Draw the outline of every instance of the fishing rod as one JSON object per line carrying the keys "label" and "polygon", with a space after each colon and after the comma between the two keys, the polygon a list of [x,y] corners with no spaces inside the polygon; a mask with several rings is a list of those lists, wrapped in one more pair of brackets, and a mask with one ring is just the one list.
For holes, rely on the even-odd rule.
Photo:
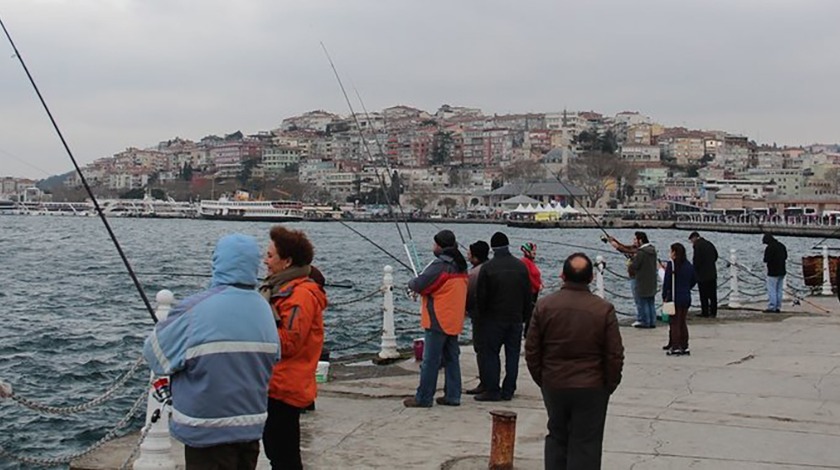
{"label": "fishing rod", "polygon": [[589,218],[594,222],[596,226],[604,235],[601,240],[606,242],[613,237],[604,229],[602,224],[588,211],[582,201],[574,196],[568,185],[560,178],[559,173],[554,173],[548,166],[543,158],[542,163],[544,167],[564,188],[573,202],[576,200],[580,203],[580,207]]}
{"label": "fishing rod", "polygon": [[[135,272],[138,276],[161,277],[184,277],[207,278],[211,278],[212,274],[193,273],[181,272]],[[356,287],[352,282],[340,283],[342,282],[335,283],[325,282],[323,286],[327,287],[351,289]],[[106,272],[86,272],[85,275],[116,275],[121,273],[110,272],[104,271]],[[263,281],[266,278],[258,278],[259,281]]]}
{"label": "fishing rod", "polygon": [[87,193],[94,205],[96,212],[103,223],[141,298],[153,321],[158,322],[155,312],[132,267],[113,231],[82,171],[77,162],[53,115],[16,45],[4,23],[0,17],[0,24],[14,52],[37,96],[74,167]]}
{"label": "fishing rod", "polygon": [[[382,158],[384,166],[389,176],[392,185],[394,184],[393,173],[381,143],[375,132],[371,131],[379,153]],[[399,192],[398,190],[396,201],[400,214],[403,218],[406,230],[409,240],[413,240],[409,224],[401,203],[399,199]],[[358,91],[354,86],[354,91],[365,115],[369,123],[371,122],[370,116],[362,98]],[[370,160],[372,160],[371,154],[360,126],[356,125],[362,139],[364,147],[368,155]],[[380,179],[386,199],[390,205],[390,196],[386,190],[384,179],[380,174]]]}
{"label": "fishing rod", "polygon": [[[336,67],[324,43],[320,42],[321,47],[330,65],[355,124],[361,135],[363,147],[368,153],[369,159],[373,160],[372,156],[362,133],[360,124]],[[396,216],[394,222],[409,261],[410,267],[401,261],[398,261],[402,266],[408,267],[417,277],[419,261],[413,242],[410,248],[401,230],[397,217]],[[389,209],[393,214],[387,188],[384,188],[384,178],[380,175],[378,175],[383,188],[383,192],[389,204]],[[374,244],[378,248],[396,260],[398,259],[378,245]],[[411,240],[410,232],[406,221],[406,227],[410,242]],[[373,243],[368,237],[362,237],[366,240]],[[360,233],[352,229],[351,230],[360,235]],[[344,226],[350,228],[345,224]]]}

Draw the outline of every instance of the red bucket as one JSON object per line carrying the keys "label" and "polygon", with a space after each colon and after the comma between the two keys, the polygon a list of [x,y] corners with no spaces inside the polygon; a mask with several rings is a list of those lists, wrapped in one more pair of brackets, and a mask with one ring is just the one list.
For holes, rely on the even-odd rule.
{"label": "red bucket", "polygon": [[424,338],[418,338],[413,341],[413,346],[414,356],[416,361],[421,361],[423,357],[424,349]]}

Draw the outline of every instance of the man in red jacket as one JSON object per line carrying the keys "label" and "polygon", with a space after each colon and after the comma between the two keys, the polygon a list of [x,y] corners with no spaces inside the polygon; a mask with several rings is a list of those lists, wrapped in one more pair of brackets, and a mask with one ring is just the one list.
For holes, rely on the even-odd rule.
{"label": "man in red jacket", "polygon": [[[541,273],[535,262],[537,250],[537,245],[533,243],[529,242],[522,245],[520,248],[523,254],[521,261],[525,264],[528,270],[529,279],[531,286],[532,303],[536,304],[541,288],[542,290]],[[531,308],[525,312],[523,320],[524,322],[524,333],[526,336],[531,317]]]}

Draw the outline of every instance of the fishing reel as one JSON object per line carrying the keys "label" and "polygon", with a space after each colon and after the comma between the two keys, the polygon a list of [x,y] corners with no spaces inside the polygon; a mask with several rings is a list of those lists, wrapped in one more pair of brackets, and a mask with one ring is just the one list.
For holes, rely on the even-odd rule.
{"label": "fishing reel", "polygon": [[607,235],[603,234],[600,236],[600,240],[604,243],[609,243],[610,239]]}
{"label": "fishing reel", "polygon": [[417,293],[412,290],[407,286],[405,286],[404,291],[406,298],[413,301],[417,301],[418,295]]}
{"label": "fishing reel", "polygon": [[160,377],[153,382],[153,389],[154,387],[153,395],[156,400],[160,403],[167,404],[171,404],[172,398],[170,383],[168,377]]}

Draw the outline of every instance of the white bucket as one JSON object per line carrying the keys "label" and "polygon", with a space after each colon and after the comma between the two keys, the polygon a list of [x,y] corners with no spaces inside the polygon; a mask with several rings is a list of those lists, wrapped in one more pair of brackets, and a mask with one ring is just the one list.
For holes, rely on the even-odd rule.
{"label": "white bucket", "polygon": [[319,361],[316,368],[315,374],[316,382],[319,383],[324,383],[328,381],[328,378],[330,363],[326,361]]}

